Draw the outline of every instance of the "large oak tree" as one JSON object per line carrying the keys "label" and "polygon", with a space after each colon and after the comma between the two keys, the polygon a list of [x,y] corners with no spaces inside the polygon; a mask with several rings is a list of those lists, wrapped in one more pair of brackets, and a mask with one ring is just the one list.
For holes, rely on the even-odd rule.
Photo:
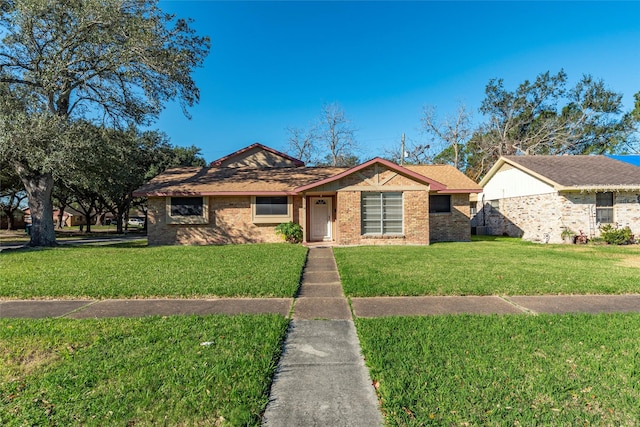
{"label": "large oak tree", "polygon": [[25,186],[29,199],[33,223],[30,245],[35,246],[49,246],[55,244],[51,197],[54,174],[61,168],[70,166],[65,154],[74,149],[73,133],[74,121],[81,118],[109,125],[147,124],[157,117],[167,101],[178,100],[185,111],[199,100],[199,92],[192,75],[194,69],[201,66],[209,50],[209,38],[197,36],[189,21],[163,13],[155,0],[0,0],[0,32],[3,36],[0,53],[0,156],[14,166]]}

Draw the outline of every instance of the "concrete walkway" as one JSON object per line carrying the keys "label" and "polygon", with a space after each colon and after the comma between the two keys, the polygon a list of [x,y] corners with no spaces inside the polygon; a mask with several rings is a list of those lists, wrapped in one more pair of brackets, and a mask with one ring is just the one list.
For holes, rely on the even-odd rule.
{"label": "concrete walkway", "polygon": [[271,390],[269,402],[263,418],[263,425],[267,427],[332,426],[374,427],[384,425],[375,393],[364,361],[348,303],[343,292],[331,248],[314,248],[309,250],[298,297],[296,301],[291,324]]}

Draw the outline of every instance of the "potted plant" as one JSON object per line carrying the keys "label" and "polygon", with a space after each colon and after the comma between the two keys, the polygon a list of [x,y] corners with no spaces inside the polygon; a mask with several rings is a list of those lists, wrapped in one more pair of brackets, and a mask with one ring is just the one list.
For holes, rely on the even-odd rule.
{"label": "potted plant", "polygon": [[574,231],[567,227],[565,227],[561,234],[562,240],[566,243],[571,244],[575,243],[575,238],[576,234]]}

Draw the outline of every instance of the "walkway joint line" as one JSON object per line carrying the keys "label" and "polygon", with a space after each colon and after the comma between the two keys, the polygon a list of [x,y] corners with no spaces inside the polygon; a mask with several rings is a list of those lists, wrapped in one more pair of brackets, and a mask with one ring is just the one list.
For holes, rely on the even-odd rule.
{"label": "walkway joint line", "polygon": [[535,316],[539,314],[535,311],[527,308],[511,300],[508,296],[504,295],[498,295],[497,297],[523,312],[525,314],[527,314]]}
{"label": "walkway joint line", "polygon": [[91,301],[84,305],[68,312],[61,315],[57,317],[56,318],[60,319],[82,311],[100,302],[105,301],[103,300],[93,300],[95,301]]}

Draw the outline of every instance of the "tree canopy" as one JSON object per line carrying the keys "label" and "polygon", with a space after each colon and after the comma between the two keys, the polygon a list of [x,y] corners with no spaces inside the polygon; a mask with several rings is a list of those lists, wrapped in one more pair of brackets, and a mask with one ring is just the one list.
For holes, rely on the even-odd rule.
{"label": "tree canopy", "polygon": [[[209,38],[196,35],[188,20],[178,19],[161,11],[156,0],[62,0],[54,2],[46,0],[0,0],[0,33],[3,37],[0,47],[0,90],[3,98],[0,107],[0,156],[16,168],[28,194],[33,221],[31,244],[35,246],[47,246],[55,243],[50,198],[54,175],[61,165],[69,166],[68,154],[75,152],[78,141],[73,139],[75,123],[81,119],[115,127],[125,127],[132,124],[148,124],[154,120],[168,101],[177,99],[184,111],[199,101],[199,91],[192,77],[194,69],[201,66],[209,50]],[[84,155],[91,156],[92,150],[83,150]]]}
{"label": "tree canopy", "polygon": [[[479,110],[485,118],[472,133],[468,127],[461,132],[454,126],[437,126],[433,121],[432,115],[426,114],[423,120],[431,134],[447,142],[446,146],[434,159],[455,164],[473,179],[480,179],[499,157],[505,155],[524,155],[599,154],[612,153],[634,145],[630,142],[640,118],[640,114],[634,113],[639,107],[630,112],[623,113],[622,95],[608,88],[603,81],[586,74],[573,86],[569,88],[567,74],[562,70],[555,74],[548,72],[539,74],[534,81],[525,80],[513,90],[506,89],[503,79],[491,79],[485,87],[485,97]],[[463,135],[463,138],[447,137],[446,130],[457,130],[448,135]],[[640,103],[640,92],[636,96],[636,101]]]}
{"label": "tree canopy", "polygon": [[293,156],[307,163],[318,165],[339,166],[352,166],[358,163],[358,158],[356,154],[358,147],[355,137],[356,130],[347,117],[342,107],[336,103],[323,104],[320,116],[316,123],[305,129],[291,127],[287,128],[289,135],[288,147],[287,151]]}

